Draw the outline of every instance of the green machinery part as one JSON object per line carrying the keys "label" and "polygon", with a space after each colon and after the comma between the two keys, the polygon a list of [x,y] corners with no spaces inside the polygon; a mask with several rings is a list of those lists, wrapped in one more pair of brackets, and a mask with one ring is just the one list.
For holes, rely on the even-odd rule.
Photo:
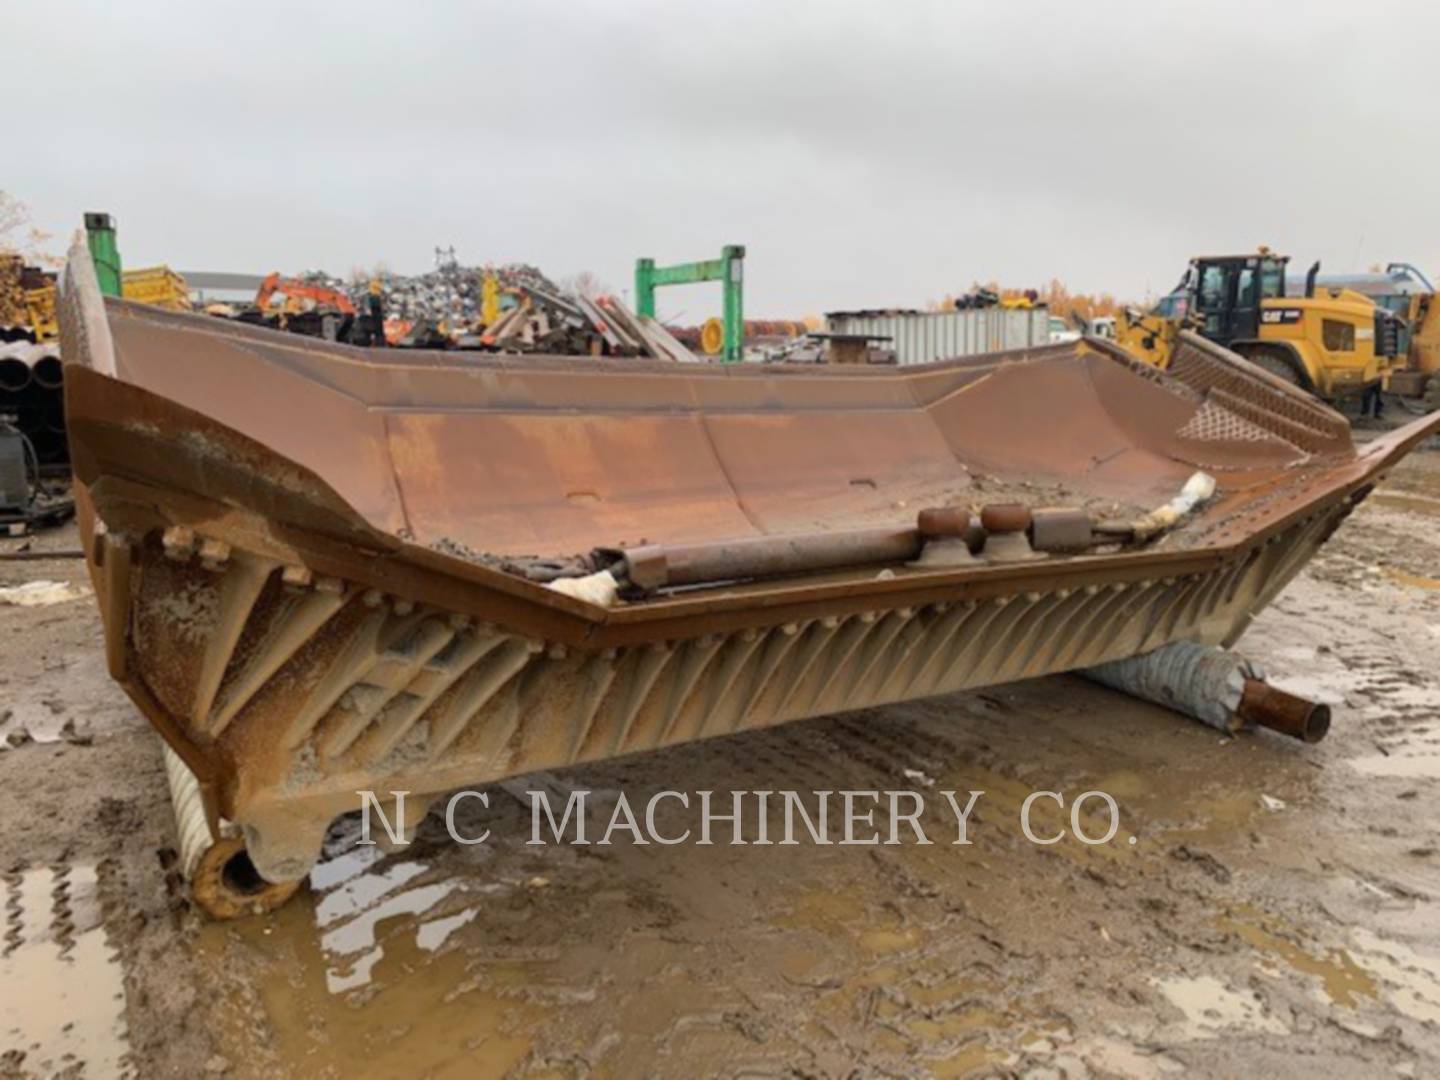
{"label": "green machinery part", "polygon": [[654,319],[655,315],[655,289],[659,286],[689,284],[718,280],[723,283],[723,308],[724,342],[722,358],[726,362],[741,361],[743,352],[743,264],[745,249],[743,245],[725,245],[718,259],[660,267],[650,258],[637,258],[635,273],[636,306],[638,315]]}
{"label": "green machinery part", "polygon": [[88,212],[83,215],[88,244],[96,272],[100,293],[118,297],[123,295],[121,260],[117,245],[115,225],[109,213]]}

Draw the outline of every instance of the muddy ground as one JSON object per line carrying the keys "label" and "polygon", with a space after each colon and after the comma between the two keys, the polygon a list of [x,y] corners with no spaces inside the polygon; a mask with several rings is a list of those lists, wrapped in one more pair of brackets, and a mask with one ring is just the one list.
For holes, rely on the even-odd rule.
{"label": "muddy ground", "polygon": [[[917,790],[928,797],[923,826],[934,843],[887,846],[529,846],[529,810],[509,788],[492,788],[489,813],[469,803],[461,824],[493,832],[487,844],[461,848],[432,816],[411,848],[390,855],[353,846],[354,824],[340,823],[308,890],[278,914],[242,923],[206,924],[189,907],[172,868],[175,838],[158,743],[105,677],[94,605],[86,599],[0,610],[0,864],[6,891],[0,966],[0,1074],[93,1076],[954,1076],[1440,1076],[1440,664],[1440,453],[1414,455],[1351,520],[1241,642],[1284,685],[1334,703],[1331,738],[1312,748],[1260,733],[1234,738],[1067,676],[720,739],[538,779],[551,790],[592,789],[602,828],[620,790],[637,806],[658,790]],[[1031,845],[1019,829],[1020,801],[1034,789],[1111,792],[1121,809],[1120,831],[1108,845]],[[83,584],[77,562],[0,563],[0,586],[38,579]],[[961,847],[940,790],[984,790]],[[657,824],[676,832],[697,821],[672,802]],[[1040,803],[1035,831],[1054,831],[1067,819]],[[75,546],[63,532],[39,543]]]}

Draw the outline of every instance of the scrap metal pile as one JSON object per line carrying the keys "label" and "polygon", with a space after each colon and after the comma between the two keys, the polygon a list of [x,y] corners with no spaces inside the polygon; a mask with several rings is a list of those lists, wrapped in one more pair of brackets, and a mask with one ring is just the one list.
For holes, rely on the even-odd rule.
{"label": "scrap metal pile", "polygon": [[[324,336],[363,346],[373,342],[374,328],[367,322],[372,283],[377,285],[384,315],[386,344],[400,347],[559,355],[641,357],[689,361],[697,357],[654,320],[640,318],[612,296],[588,297],[562,289],[534,266],[521,263],[469,268],[438,251],[437,268],[415,277],[380,270],[372,279],[358,274],[347,281],[320,271],[308,271],[288,280],[300,284],[310,297],[301,303],[257,310],[217,304],[210,312],[309,336]],[[329,310],[323,298],[327,293],[349,304]]]}
{"label": "scrap metal pile", "polygon": [[488,276],[494,279],[500,291],[538,289],[548,293],[559,293],[560,289],[536,267],[521,263],[482,267],[464,267],[451,258],[441,258],[434,270],[418,275],[403,275],[380,269],[372,276],[358,273],[345,280],[319,270],[306,271],[296,276],[297,280],[348,295],[357,308],[362,308],[368,298],[370,280],[379,281],[385,312],[406,322],[447,323],[458,326],[473,326],[482,320],[484,278]]}
{"label": "scrap metal pile", "polygon": [[[434,270],[418,275],[401,275],[383,271],[377,275],[386,312],[406,321],[448,322],[458,326],[473,326],[482,321],[484,279],[491,277],[501,293],[534,290],[550,294],[560,294],[560,288],[536,267],[522,262],[483,267],[462,266],[449,254],[437,251],[437,265]],[[327,279],[325,283],[347,289],[358,307],[364,304],[370,280],[358,275],[346,284]],[[302,275],[307,281],[324,275]]]}
{"label": "scrap metal pile", "polygon": [[[0,343],[22,341],[31,342],[52,336],[59,330],[53,323],[53,298],[48,310],[37,309],[37,302],[41,295],[50,292],[52,298],[56,277],[54,273],[26,264],[23,258],[17,255],[0,253]],[[49,325],[37,326],[37,319],[46,321]]]}
{"label": "scrap metal pile", "polygon": [[27,324],[22,276],[24,269],[23,260],[15,256],[0,255],[0,340],[7,341],[30,337],[25,324]]}
{"label": "scrap metal pile", "polygon": [[1214,345],[1187,333],[1166,373],[1138,363],[1101,341],[1071,342],[914,367],[711,365],[417,351],[383,364],[356,364],[333,347],[100,298],[87,252],[72,252],[60,303],[82,532],[104,620],[108,667],[193,776],[194,875],[208,911],[232,914],[278,904],[310,872],[332,818],[359,807],[359,789],[409,792],[410,815],[456,787],[794,720],[1093,666],[1182,643],[1227,644],[1294,577],[1389,466],[1440,425],[1430,416],[1356,449],[1344,417]]}

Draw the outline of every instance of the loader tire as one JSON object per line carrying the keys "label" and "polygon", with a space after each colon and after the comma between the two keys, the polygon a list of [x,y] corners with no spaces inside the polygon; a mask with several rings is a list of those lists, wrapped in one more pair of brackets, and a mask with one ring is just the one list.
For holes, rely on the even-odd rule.
{"label": "loader tire", "polygon": [[1300,389],[1308,389],[1301,377],[1292,364],[1283,356],[1274,352],[1258,350],[1245,354],[1246,358],[1267,372]]}
{"label": "loader tire", "polygon": [[1433,412],[1440,408],[1440,376],[1432,375],[1427,381],[1420,399],[1424,407],[1424,412]]}

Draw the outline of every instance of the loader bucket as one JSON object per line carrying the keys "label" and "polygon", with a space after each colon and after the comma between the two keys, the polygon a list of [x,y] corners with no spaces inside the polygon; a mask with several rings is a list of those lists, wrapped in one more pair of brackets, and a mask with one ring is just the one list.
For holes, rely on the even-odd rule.
{"label": "loader bucket", "polygon": [[1299,570],[1388,467],[1440,422],[1428,417],[1357,450],[1341,416],[1197,337],[1182,337],[1168,374],[1132,362],[1103,341],[1085,341],[903,368],[737,365],[367,350],[99,297],[85,257],[71,257],[61,299],[67,413],[84,537],[103,617],[110,670],[194,776],[209,830],[251,863],[254,896],[305,877],[333,817],[360,807],[360,790],[410,792],[409,809],[461,786],[810,717],[1095,665],[1183,640],[1226,645]]}

